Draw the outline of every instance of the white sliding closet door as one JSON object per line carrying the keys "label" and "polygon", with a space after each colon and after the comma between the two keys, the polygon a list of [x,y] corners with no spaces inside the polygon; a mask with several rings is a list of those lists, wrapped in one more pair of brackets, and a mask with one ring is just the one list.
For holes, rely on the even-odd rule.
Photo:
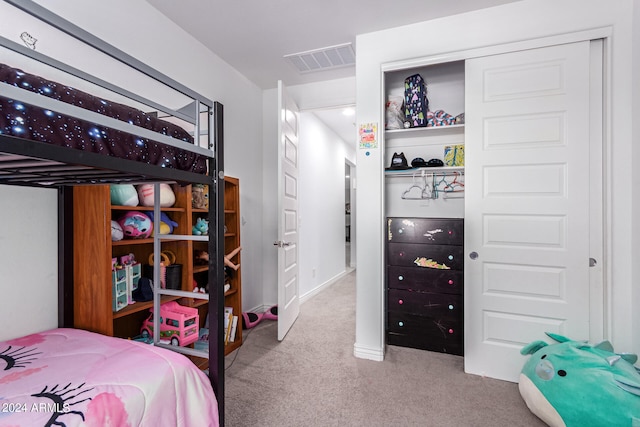
{"label": "white sliding closet door", "polygon": [[546,339],[545,331],[558,333],[577,340],[589,340],[590,175],[589,103],[590,99],[590,42],[581,42],[467,60],[465,74],[466,111],[465,276],[465,368],[467,372],[515,382],[526,358],[518,353],[527,342]]}

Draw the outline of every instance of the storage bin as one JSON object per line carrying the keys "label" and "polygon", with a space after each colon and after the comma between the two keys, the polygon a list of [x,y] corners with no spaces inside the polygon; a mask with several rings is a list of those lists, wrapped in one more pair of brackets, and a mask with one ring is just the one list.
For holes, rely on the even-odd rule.
{"label": "storage bin", "polygon": [[166,289],[180,290],[181,288],[182,268],[182,264],[172,264],[166,267]]}
{"label": "storage bin", "polygon": [[119,269],[112,272],[112,311],[116,312],[122,309],[128,305],[127,282],[127,275],[125,269]]}
{"label": "storage bin", "polygon": [[[168,289],[179,290],[181,289],[182,275],[182,264],[172,264],[166,267],[160,267],[165,269],[164,278],[161,270],[161,287]],[[153,265],[145,264],[143,267],[143,276],[153,280]]]}

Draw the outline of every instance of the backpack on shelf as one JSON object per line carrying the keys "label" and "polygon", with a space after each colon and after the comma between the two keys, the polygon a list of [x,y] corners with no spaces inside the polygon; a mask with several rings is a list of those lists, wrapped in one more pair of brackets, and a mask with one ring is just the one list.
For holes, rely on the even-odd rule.
{"label": "backpack on shelf", "polygon": [[405,112],[404,128],[423,127],[427,126],[427,117],[428,105],[427,90],[425,82],[419,73],[405,78],[405,92],[404,96]]}

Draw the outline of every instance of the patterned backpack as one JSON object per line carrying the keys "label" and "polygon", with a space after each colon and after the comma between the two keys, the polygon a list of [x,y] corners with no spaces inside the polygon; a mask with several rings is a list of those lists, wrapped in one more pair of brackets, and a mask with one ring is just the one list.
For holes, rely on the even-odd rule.
{"label": "patterned backpack", "polygon": [[427,115],[428,107],[427,90],[425,82],[419,73],[405,78],[405,91],[404,95],[405,115],[404,128],[423,127],[427,126]]}

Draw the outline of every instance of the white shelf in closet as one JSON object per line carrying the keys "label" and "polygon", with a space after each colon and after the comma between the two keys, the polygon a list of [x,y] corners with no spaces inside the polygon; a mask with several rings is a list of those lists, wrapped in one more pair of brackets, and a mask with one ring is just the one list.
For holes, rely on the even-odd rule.
{"label": "white shelf in closet", "polygon": [[417,134],[428,133],[450,132],[448,131],[458,132],[464,128],[464,124],[453,124],[455,125],[441,126],[419,127],[401,129],[397,129],[385,130],[385,136],[388,138],[398,138],[414,136]]}
{"label": "white shelf in closet", "polygon": [[442,176],[449,175],[464,175],[464,166],[444,166],[440,167],[429,167],[415,168],[403,170],[385,170],[385,176],[389,178],[412,177],[416,177],[438,175]]}
{"label": "white shelf in closet", "polygon": [[448,126],[426,127],[391,130],[385,130],[385,145],[389,148],[422,145],[441,145],[464,144],[464,124],[457,124]]}

